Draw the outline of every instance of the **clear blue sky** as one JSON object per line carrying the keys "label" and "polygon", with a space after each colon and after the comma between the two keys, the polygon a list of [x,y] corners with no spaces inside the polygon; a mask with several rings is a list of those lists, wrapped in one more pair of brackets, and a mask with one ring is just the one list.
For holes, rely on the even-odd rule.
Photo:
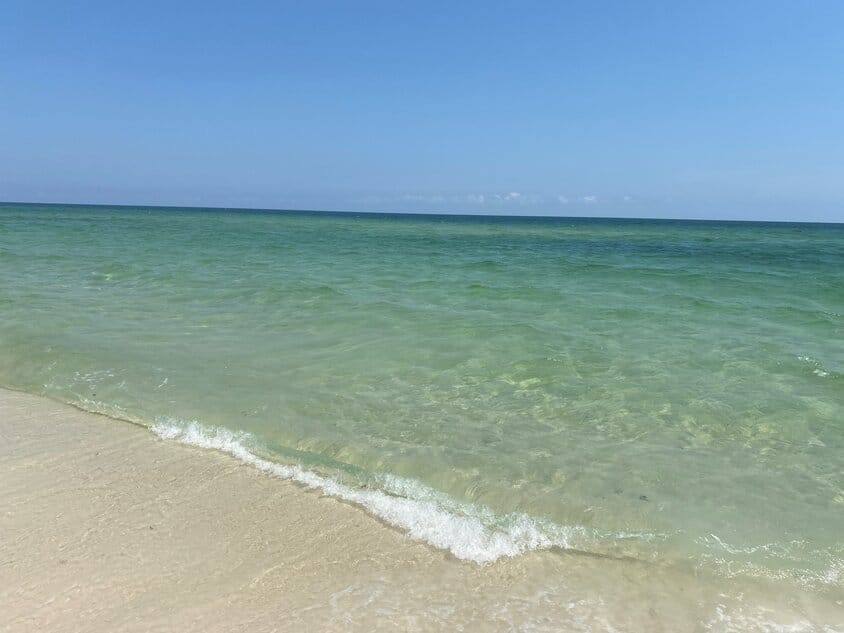
{"label": "clear blue sky", "polygon": [[819,220],[844,221],[844,2],[414,2],[60,2],[7,0],[0,4],[0,200],[489,213]]}

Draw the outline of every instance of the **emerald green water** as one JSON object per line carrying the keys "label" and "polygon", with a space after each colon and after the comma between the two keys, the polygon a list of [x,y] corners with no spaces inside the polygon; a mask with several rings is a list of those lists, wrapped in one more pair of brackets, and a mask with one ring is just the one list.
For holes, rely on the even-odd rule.
{"label": "emerald green water", "polygon": [[[1,205],[0,210],[0,384],[151,424],[163,435],[198,438],[282,464],[298,465],[323,482],[339,482],[341,496],[385,489],[389,504],[361,504],[409,531],[435,507],[452,518],[420,536],[463,557],[486,562],[524,549],[557,546],[674,564],[834,591],[844,586],[844,225],[827,225],[231,212],[207,210]],[[229,437],[214,427],[249,433]]]}

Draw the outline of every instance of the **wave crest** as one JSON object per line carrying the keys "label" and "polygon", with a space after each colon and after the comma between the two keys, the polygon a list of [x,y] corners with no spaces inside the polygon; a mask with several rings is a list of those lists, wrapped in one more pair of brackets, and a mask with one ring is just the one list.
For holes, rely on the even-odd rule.
{"label": "wave crest", "polygon": [[[582,526],[563,526],[538,520],[523,513],[512,513],[501,517],[482,506],[455,501],[417,481],[384,474],[378,478],[384,489],[354,487],[295,465],[278,463],[260,457],[248,447],[255,440],[250,434],[217,427],[207,427],[195,421],[184,422],[170,418],[158,418],[150,429],[161,438],[226,453],[270,475],[296,482],[310,489],[320,490],[325,494],[357,504],[375,516],[404,531],[412,538],[450,552],[458,558],[481,564],[492,563],[500,558],[516,556],[527,551],[553,548],[573,549],[579,540],[586,541],[593,530]],[[616,534],[616,538],[647,538],[654,535]]]}

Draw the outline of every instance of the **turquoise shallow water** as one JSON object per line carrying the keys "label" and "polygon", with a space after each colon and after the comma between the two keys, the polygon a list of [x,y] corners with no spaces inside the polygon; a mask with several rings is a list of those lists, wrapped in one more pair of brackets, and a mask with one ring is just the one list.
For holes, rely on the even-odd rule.
{"label": "turquoise shallow water", "polygon": [[564,547],[707,569],[719,574],[758,576],[830,592],[844,587],[844,225],[403,216],[20,205],[0,205],[0,383],[149,424],[160,434],[229,450],[242,458],[302,467],[290,475],[354,500],[379,516],[461,557],[486,562],[530,548]]}

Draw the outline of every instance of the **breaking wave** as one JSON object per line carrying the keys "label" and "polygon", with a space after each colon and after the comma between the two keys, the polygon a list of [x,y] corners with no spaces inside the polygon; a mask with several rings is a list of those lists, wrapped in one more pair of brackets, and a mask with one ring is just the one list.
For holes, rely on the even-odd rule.
{"label": "breaking wave", "polygon": [[564,526],[535,518],[523,513],[512,513],[501,516],[484,506],[460,502],[417,481],[383,473],[375,476],[380,489],[353,486],[295,465],[279,463],[261,457],[249,447],[255,443],[253,435],[217,427],[209,427],[195,421],[186,422],[170,418],[158,418],[150,429],[161,438],[226,453],[272,476],[294,481],[309,489],[318,490],[329,496],[354,503],[387,523],[404,531],[410,537],[451,553],[457,558],[481,564],[491,563],[503,557],[513,557],[528,551],[554,548],[569,549],[594,549],[588,545],[599,540],[658,540],[666,537],[651,533],[604,532],[583,526]]}

